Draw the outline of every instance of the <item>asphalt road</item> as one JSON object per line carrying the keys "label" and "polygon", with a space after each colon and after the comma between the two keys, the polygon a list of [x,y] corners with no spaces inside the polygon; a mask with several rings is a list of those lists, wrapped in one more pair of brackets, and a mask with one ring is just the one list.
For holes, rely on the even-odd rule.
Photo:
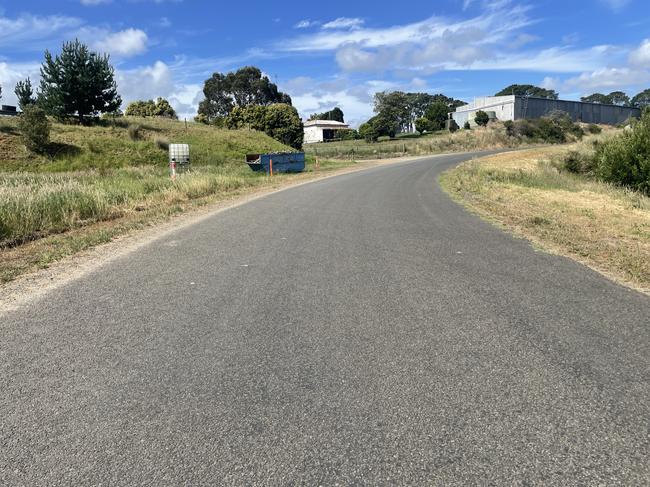
{"label": "asphalt road", "polygon": [[452,155],[370,169],[286,190],[224,212],[173,233],[49,294],[31,305],[0,317],[0,485],[107,485],[478,485],[547,484],[567,485],[646,485],[650,483],[650,298],[612,283],[570,260],[540,252],[461,209],[437,188],[438,173],[469,156]]}

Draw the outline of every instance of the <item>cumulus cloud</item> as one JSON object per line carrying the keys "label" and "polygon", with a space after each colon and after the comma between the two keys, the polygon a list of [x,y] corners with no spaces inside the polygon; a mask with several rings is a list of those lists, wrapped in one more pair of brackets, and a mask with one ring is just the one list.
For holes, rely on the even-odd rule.
{"label": "cumulus cloud", "polygon": [[95,32],[93,36],[94,40],[91,41],[92,47],[100,51],[109,53],[117,57],[129,57],[144,53],[147,49],[148,37],[144,31],[137,29],[130,28],[119,32],[104,32],[98,36],[99,32]]}
{"label": "cumulus cloud", "polygon": [[37,86],[40,82],[40,63],[14,63],[0,62],[0,86],[2,86],[2,104],[16,105],[17,101],[14,93],[15,85],[17,82],[30,77],[33,86]]}
{"label": "cumulus cloud", "polygon": [[642,68],[650,69],[650,39],[645,39],[638,48],[631,52],[629,59],[631,64],[636,66]]}
{"label": "cumulus cloud", "polygon": [[165,97],[178,113],[180,118],[191,118],[196,115],[198,104],[202,99],[202,84],[197,83],[185,82],[177,76],[173,67],[162,61],[157,61],[153,64],[127,70],[116,70],[118,90],[122,97],[125,107],[130,101],[152,99],[159,97]]}

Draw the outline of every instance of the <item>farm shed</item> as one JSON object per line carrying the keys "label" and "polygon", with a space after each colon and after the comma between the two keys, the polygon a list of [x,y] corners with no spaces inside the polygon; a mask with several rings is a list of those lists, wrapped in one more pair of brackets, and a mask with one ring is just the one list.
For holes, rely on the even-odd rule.
{"label": "farm shed", "polygon": [[348,129],[349,125],[341,122],[329,120],[312,120],[304,123],[304,143],[309,143],[326,142],[335,138],[336,138],[336,131],[344,129]]}
{"label": "farm shed", "polygon": [[455,112],[449,114],[461,128],[468,120],[473,126],[476,112],[480,110],[487,112],[493,118],[500,121],[524,119],[533,119],[542,117],[554,111],[562,111],[568,113],[574,121],[580,122],[613,125],[617,125],[632,117],[640,118],[641,112],[638,108],[582,102],[510,95],[511,96],[487,97],[476,98],[472,103],[457,108]]}

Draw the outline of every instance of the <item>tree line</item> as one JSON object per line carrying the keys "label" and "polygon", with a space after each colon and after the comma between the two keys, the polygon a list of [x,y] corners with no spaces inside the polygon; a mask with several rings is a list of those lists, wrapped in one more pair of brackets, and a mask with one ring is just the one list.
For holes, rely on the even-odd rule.
{"label": "tree line", "polygon": [[232,129],[247,128],[264,132],[273,138],[296,149],[301,149],[304,137],[304,127],[297,110],[292,105],[291,96],[282,92],[257,67],[247,66],[233,72],[225,73],[215,73],[205,81],[203,90],[204,100],[200,102],[196,121]]}

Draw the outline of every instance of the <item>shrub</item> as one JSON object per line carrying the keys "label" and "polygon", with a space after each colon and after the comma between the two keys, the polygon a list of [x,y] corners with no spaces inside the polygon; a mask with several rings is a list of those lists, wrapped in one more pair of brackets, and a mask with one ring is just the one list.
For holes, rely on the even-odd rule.
{"label": "shrub", "polygon": [[27,149],[35,153],[45,153],[48,147],[51,127],[44,110],[35,105],[30,105],[25,107],[23,112],[19,119],[18,123],[19,129],[22,134],[24,143]]}
{"label": "shrub", "polygon": [[430,122],[426,117],[422,117],[415,120],[415,127],[416,131],[422,134],[430,130]]}
{"label": "shrub", "polygon": [[337,137],[341,140],[354,140],[359,139],[359,135],[357,131],[358,130],[350,129],[342,129],[337,132]]}
{"label": "shrub", "polygon": [[517,135],[514,122],[510,120],[508,120],[504,122],[504,126],[506,130],[506,134],[510,137],[514,137]]}
{"label": "shrub", "polygon": [[362,124],[359,128],[359,134],[365,141],[369,143],[378,141],[379,134],[374,125],[371,121]]}
{"label": "shrub", "polygon": [[480,110],[476,112],[475,117],[475,122],[480,126],[486,126],[489,122],[489,115],[484,111]]}
{"label": "shrub", "polygon": [[592,174],[595,169],[595,160],[593,154],[572,150],[562,157],[562,164],[563,168],[570,172],[578,174]]}
{"label": "shrub", "polygon": [[588,131],[592,134],[599,134],[602,132],[602,128],[598,125],[591,123],[593,124],[589,124],[588,129]]}
{"label": "shrub", "polygon": [[463,128],[466,130],[471,130],[471,125],[469,121],[466,121]]}
{"label": "shrub", "polygon": [[455,120],[454,119],[450,119],[448,123],[448,128],[451,133],[453,133],[459,130],[459,126]]}
{"label": "shrub", "polygon": [[168,151],[169,149],[169,142],[167,139],[159,137],[154,138],[154,143],[157,148],[164,151]]}
{"label": "shrub", "polygon": [[127,130],[129,138],[133,141],[135,141],[140,140],[142,135],[141,132],[141,126],[137,124],[133,124],[135,125],[129,125]]}
{"label": "shrub", "polygon": [[646,110],[643,114],[641,120],[633,125],[630,129],[615,137],[596,145],[595,161],[597,166],[596,171],[598,176],[605,181],[623,185],[650,195],[650,111]]}

